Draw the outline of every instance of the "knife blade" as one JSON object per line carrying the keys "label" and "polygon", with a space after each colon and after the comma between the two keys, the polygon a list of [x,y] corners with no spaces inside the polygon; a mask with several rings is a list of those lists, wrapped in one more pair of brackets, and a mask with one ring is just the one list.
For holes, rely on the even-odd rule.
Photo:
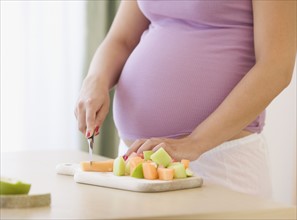
{"label": "knife blade", "polygon": [[92,136],[88,138],[89,150],[90,165],[92,165],[93,157],[93,151],[94,137],[94,133]]}

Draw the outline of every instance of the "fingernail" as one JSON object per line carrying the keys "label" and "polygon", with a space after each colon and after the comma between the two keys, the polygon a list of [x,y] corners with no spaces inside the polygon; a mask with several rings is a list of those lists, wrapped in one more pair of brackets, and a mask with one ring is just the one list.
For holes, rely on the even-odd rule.
{"label": "fingernail", "polygon": [[128,156],[127,155],[123,155],[123,159],[126,161],[128,158]]}
{"label": "fingernail", "polygon": [[90,131],[88,131],[86,135],[88,139],[90,136]]}
{"label": "fingernail", "polygon": [[95,129],[95,133],[97,133],[99,129],[99,127],[98,125]]}

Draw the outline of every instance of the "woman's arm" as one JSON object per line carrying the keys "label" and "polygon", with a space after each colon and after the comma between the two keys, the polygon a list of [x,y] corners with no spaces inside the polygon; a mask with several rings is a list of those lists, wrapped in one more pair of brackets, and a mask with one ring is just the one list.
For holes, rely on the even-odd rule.
{"label": "woman's arm", "polygon": [[138,43],[143,32],[148,28],[149,22],[139,9],[136,1],[122,1],[120,5],[119,9],[107,36],[98,48],[91,62],[87,76],[84,80],[78,101],[76,107],[75,112],[78,122],[79,130],[88,137],[92,135],[95,129],[95,135],[97,135],[100,127],[104,120],[109,110],[109,91],[117,82],[124,64],[131,53]]}
{"label": "woman's arm", "polygon": [[106,37],[102,43],[98,48],[93,58],[89,69],[88,76],[93,77],[99,78],[107,82],[108,88],[110,89],[116,84],[122,69],[127,59],[131,53],[138,43],[143,32],[148,28],[149,22],[140,10],[138,6],[137,1],[122,1],[119,8],[112,25]]}
{"label": "woman's arm", "polygon": [[195,130],[192,135],[196,139],[204,152],[231,138],[243,129],[257,117],[269,104],[275,97],[289,85],[292,75],[295,61],[296,49],[296,1],[258,1],[253,1],[254,25],[254,38],[256,61],[255,65],[238,84],[232,91],[218,108],[199,126]]}
{"label": "woman's arm", "polygon": [[256,60],[256,64],[236,86],[216,110],[204,121],[187,137],[178,140],[161,138],[155,138],[147,140],[139,140],[135,142],[127,153],[128,155],[133,151],[138,150],[138,152],[149,149],[156,149],[162,145],[171,155],[177,159],[187,158],[192,159],[196,159],[203,153],[230,139],[239,133],[261,113],[277,95],[287,87],[291,80],[295,60],[296,50],[296,1],[258,1],[253,1],[254,23],[254,37]]}

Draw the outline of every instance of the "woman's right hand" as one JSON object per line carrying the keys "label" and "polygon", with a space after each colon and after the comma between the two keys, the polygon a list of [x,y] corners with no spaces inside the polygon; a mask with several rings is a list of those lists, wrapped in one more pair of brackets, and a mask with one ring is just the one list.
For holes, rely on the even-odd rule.
{"label": "woman's right hand", "polygon": [[103,80],[99,80],[95,75],[88,75],[83,82],[79,97],[75,109],[75,114],[78,124],[79,129],[87,138],[93,135],[98,135],[100,127],[108,113],[109,109],[110,103],[109,91],[107,83],[104,83]]}

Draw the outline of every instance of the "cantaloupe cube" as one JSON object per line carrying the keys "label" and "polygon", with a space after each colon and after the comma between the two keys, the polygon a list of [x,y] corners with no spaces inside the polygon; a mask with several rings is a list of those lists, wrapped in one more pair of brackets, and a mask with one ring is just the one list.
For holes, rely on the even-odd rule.
{"label": "cantaloupe cube", "polygon": [[92,161],[92,163],[91,163],[88,161],[84,161],[80,163],[82,170],[85,171],[103,172],[112,172],[113,170],[113,166],[114,160],[108,160],[104,161]]}
{"label": "cantaloupe cube", "polygon": [[156,179],[158,178],[157,167],[158,166],[154,163],[150,162],[143,162],[142,165],[144,178],[147,179],[151,180]]}
{"label": "cantaloupe cube", "polygon": [[143,162],[145,160],[140,157],[136,156],[137,157],[134,157],[129,160],[130,168],[130,175],[131,175],[133,171],[137,166],[139,164]]}
{"label": "cantaloupe cube", "polygon": [[186,170],[189,166],[190,162],[190,160],[184,159],[183,159],[182,158],[181,162],[184,166]]}
{"label": "cantaloupe cube", "polygon": [[174,170],[170,168],[157,168],[157,170],[158,176],[160,180],[173,180],[174,174]]}

